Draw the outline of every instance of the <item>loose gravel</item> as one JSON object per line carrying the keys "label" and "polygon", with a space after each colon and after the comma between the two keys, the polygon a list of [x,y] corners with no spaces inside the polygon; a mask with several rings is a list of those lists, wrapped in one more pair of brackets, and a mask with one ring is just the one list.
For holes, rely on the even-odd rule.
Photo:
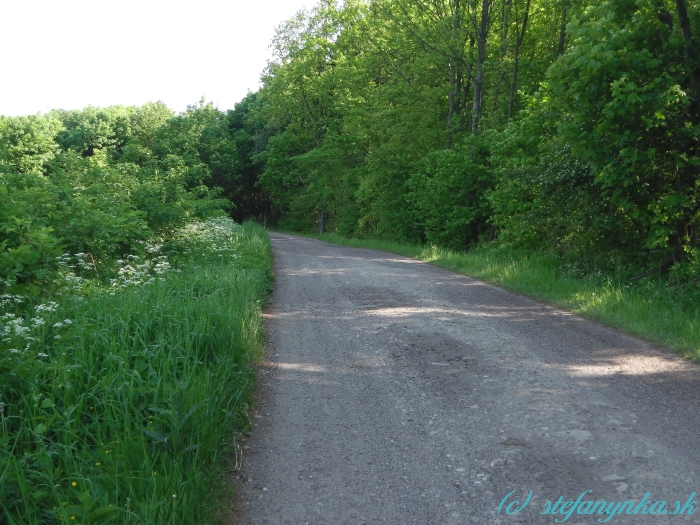
{"label": "loose gravel", "polygon": [[[574,500],[587,489],[586,500],[639,501],[649,491],[649,501],[668,500],[668,512],[700,490],[698,453],[700,392],[699,367],[643,341],[553,307],[508,292],[494,286],[417,261],[383,252],[338,246],[273,232],[276,284],[265,321],[269,340],[254,417],[254,432],[243,446],[243,466],[236,476],[238,496],[236,517],[240,524],[550,524],[564,515],[541,515],[548,500]],[[693,515],[615,515],[607,523],[700,524],[700,510]],[[524,511],[508,516],[499,504],[513,490],[510,500],[532,496]],[[592,525],[609,517],[574,513],[565,523]]]}

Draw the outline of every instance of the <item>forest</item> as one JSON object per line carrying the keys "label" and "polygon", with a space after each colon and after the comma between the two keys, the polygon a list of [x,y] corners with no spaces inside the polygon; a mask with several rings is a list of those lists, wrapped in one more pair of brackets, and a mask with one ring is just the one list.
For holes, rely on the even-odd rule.
{"label": "forest", "polygon": [[6,289],[45,290],[60,267],[57,257],[67,252],[88,254],[96,266],[111,265],[122,256],[142,253],[146,244],[155,242],[192,220],[227,213],[240,222],[253,209],[265,209],[264,196],[254,188],[255,181],[241,157],[251,139],[235,129],[235,118],[201,102],[177,117],[164,103],[156,102],[137,107],[86,108],[78,111],[54,111],[45,115],[18,117],[0,117],[0,194],[4,200],[0,212],[0,241],[3,251],[0,261],[0,276]]}
{"label": "forest", "polygon": [[12,204],[0,210],[4,253],[0,263],[0,277],[11,282],[39,282],[62,247],[98,258],[115,256],[189,218],[219,208],[238,221],[251,218],[269,225],[296,231],[315,230],[318,211],[323,210],[326,231],[352,237],[372,237],[465,250],[494,240],[522,251],[544,253],[591,268],[623,267],[629,278],[670,271],[684,280],[697,279],[700,214],[698,141],[700,118],[700,11],[692,0],[608,0],[601,2],[546,0],[326,0],[280,25],[271,46],[274,56],[262,74],[262,87],[225,112],[201,102],[178,116],[161,103],[53,113],[0,120],[1,190]]}
{"label": "forest", "polygon": [[700,171],[698,153],[700,78],[698,39],[700,16],[697,3],[689,0],[377,0],[322,3],[280,26],[272,46],[276,54],[263,75],[263,88],[236,106],[257,146],[250,150],[260,186],[271,201],[275,222],[294,231],[314,229],[318,208],[323,209],[327,229],[347,236],[371,237],[432,244],[462,251],[495,239],[527,252],[546,252],[566,261],[584,261],[589,267],[622,266],[630,277],[671,268],[689,278],[697,278]]}

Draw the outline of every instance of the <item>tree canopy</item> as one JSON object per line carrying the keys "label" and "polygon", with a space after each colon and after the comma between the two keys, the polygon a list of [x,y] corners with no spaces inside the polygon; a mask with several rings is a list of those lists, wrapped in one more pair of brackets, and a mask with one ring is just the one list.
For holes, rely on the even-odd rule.
{"label": "tree canopy", "polygon": [[370,235],[437,244],[462,249],[495,237],[557,254],[623,252],[649,262],[667,258],[679,262],[697,257],[697,231],[700,220],[698,138],[700,131],[700,69],[698,43],[700,12],[694,0],[607,0],[603,2],[544,0],[349,0],[345,2],[323,1],[280,26],[273,42],[275,57],[268,67],[247,119],[256,122],[260,184],[270,198],[283,226],[295,229],[313,229],[317,208],[323,208],[329,229],[351,235]]}

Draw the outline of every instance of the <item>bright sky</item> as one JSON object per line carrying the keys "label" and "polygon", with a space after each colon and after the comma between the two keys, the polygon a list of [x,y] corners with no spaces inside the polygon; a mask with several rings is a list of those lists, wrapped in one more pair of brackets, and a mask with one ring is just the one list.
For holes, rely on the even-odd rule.
{"label": "bright sky", "polygon": [[203,96],[223,110],[230,109],[250,91],[258,89],[260,75],[270,57],[269,45],[276,27],[304,7],[313,7],[315,0],[99,0],[0,0],[0,114],[13,116],[48,111],[52,109],[79,109],[86,106],[135,105],[161,100],[178,112],[185,110],[187,105],[196,103]]}

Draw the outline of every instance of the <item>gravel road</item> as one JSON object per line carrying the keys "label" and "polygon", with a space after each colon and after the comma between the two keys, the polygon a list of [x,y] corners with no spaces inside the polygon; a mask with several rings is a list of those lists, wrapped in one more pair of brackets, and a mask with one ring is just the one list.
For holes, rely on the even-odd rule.
{"label": "gravel road", "polygon": [[[252,436],[243,445],[243,467],[237,474],[239,524],[550,524],[575,509],[565,523],[683,524],[700,522],[700,513],[671,515],[679,499],[681,509],[693,492],[700,492],[699,446],[700,368],[650,344],[572,314],[464,276],[385,252],[336,246],[308,239],[273,233],[276,282],[266,320],[269,343],[261,378]],[[615,503],[640,500],[650,493],[636,515],[586,514],[597,500]],[[521,512],[506,515],[507,506],[514,512],[533,493]],[[550,513],[561,495],[564,503]],[[500,508],[502,499],[516,490]],[[668,514],[641,514],[646,510]]]}

